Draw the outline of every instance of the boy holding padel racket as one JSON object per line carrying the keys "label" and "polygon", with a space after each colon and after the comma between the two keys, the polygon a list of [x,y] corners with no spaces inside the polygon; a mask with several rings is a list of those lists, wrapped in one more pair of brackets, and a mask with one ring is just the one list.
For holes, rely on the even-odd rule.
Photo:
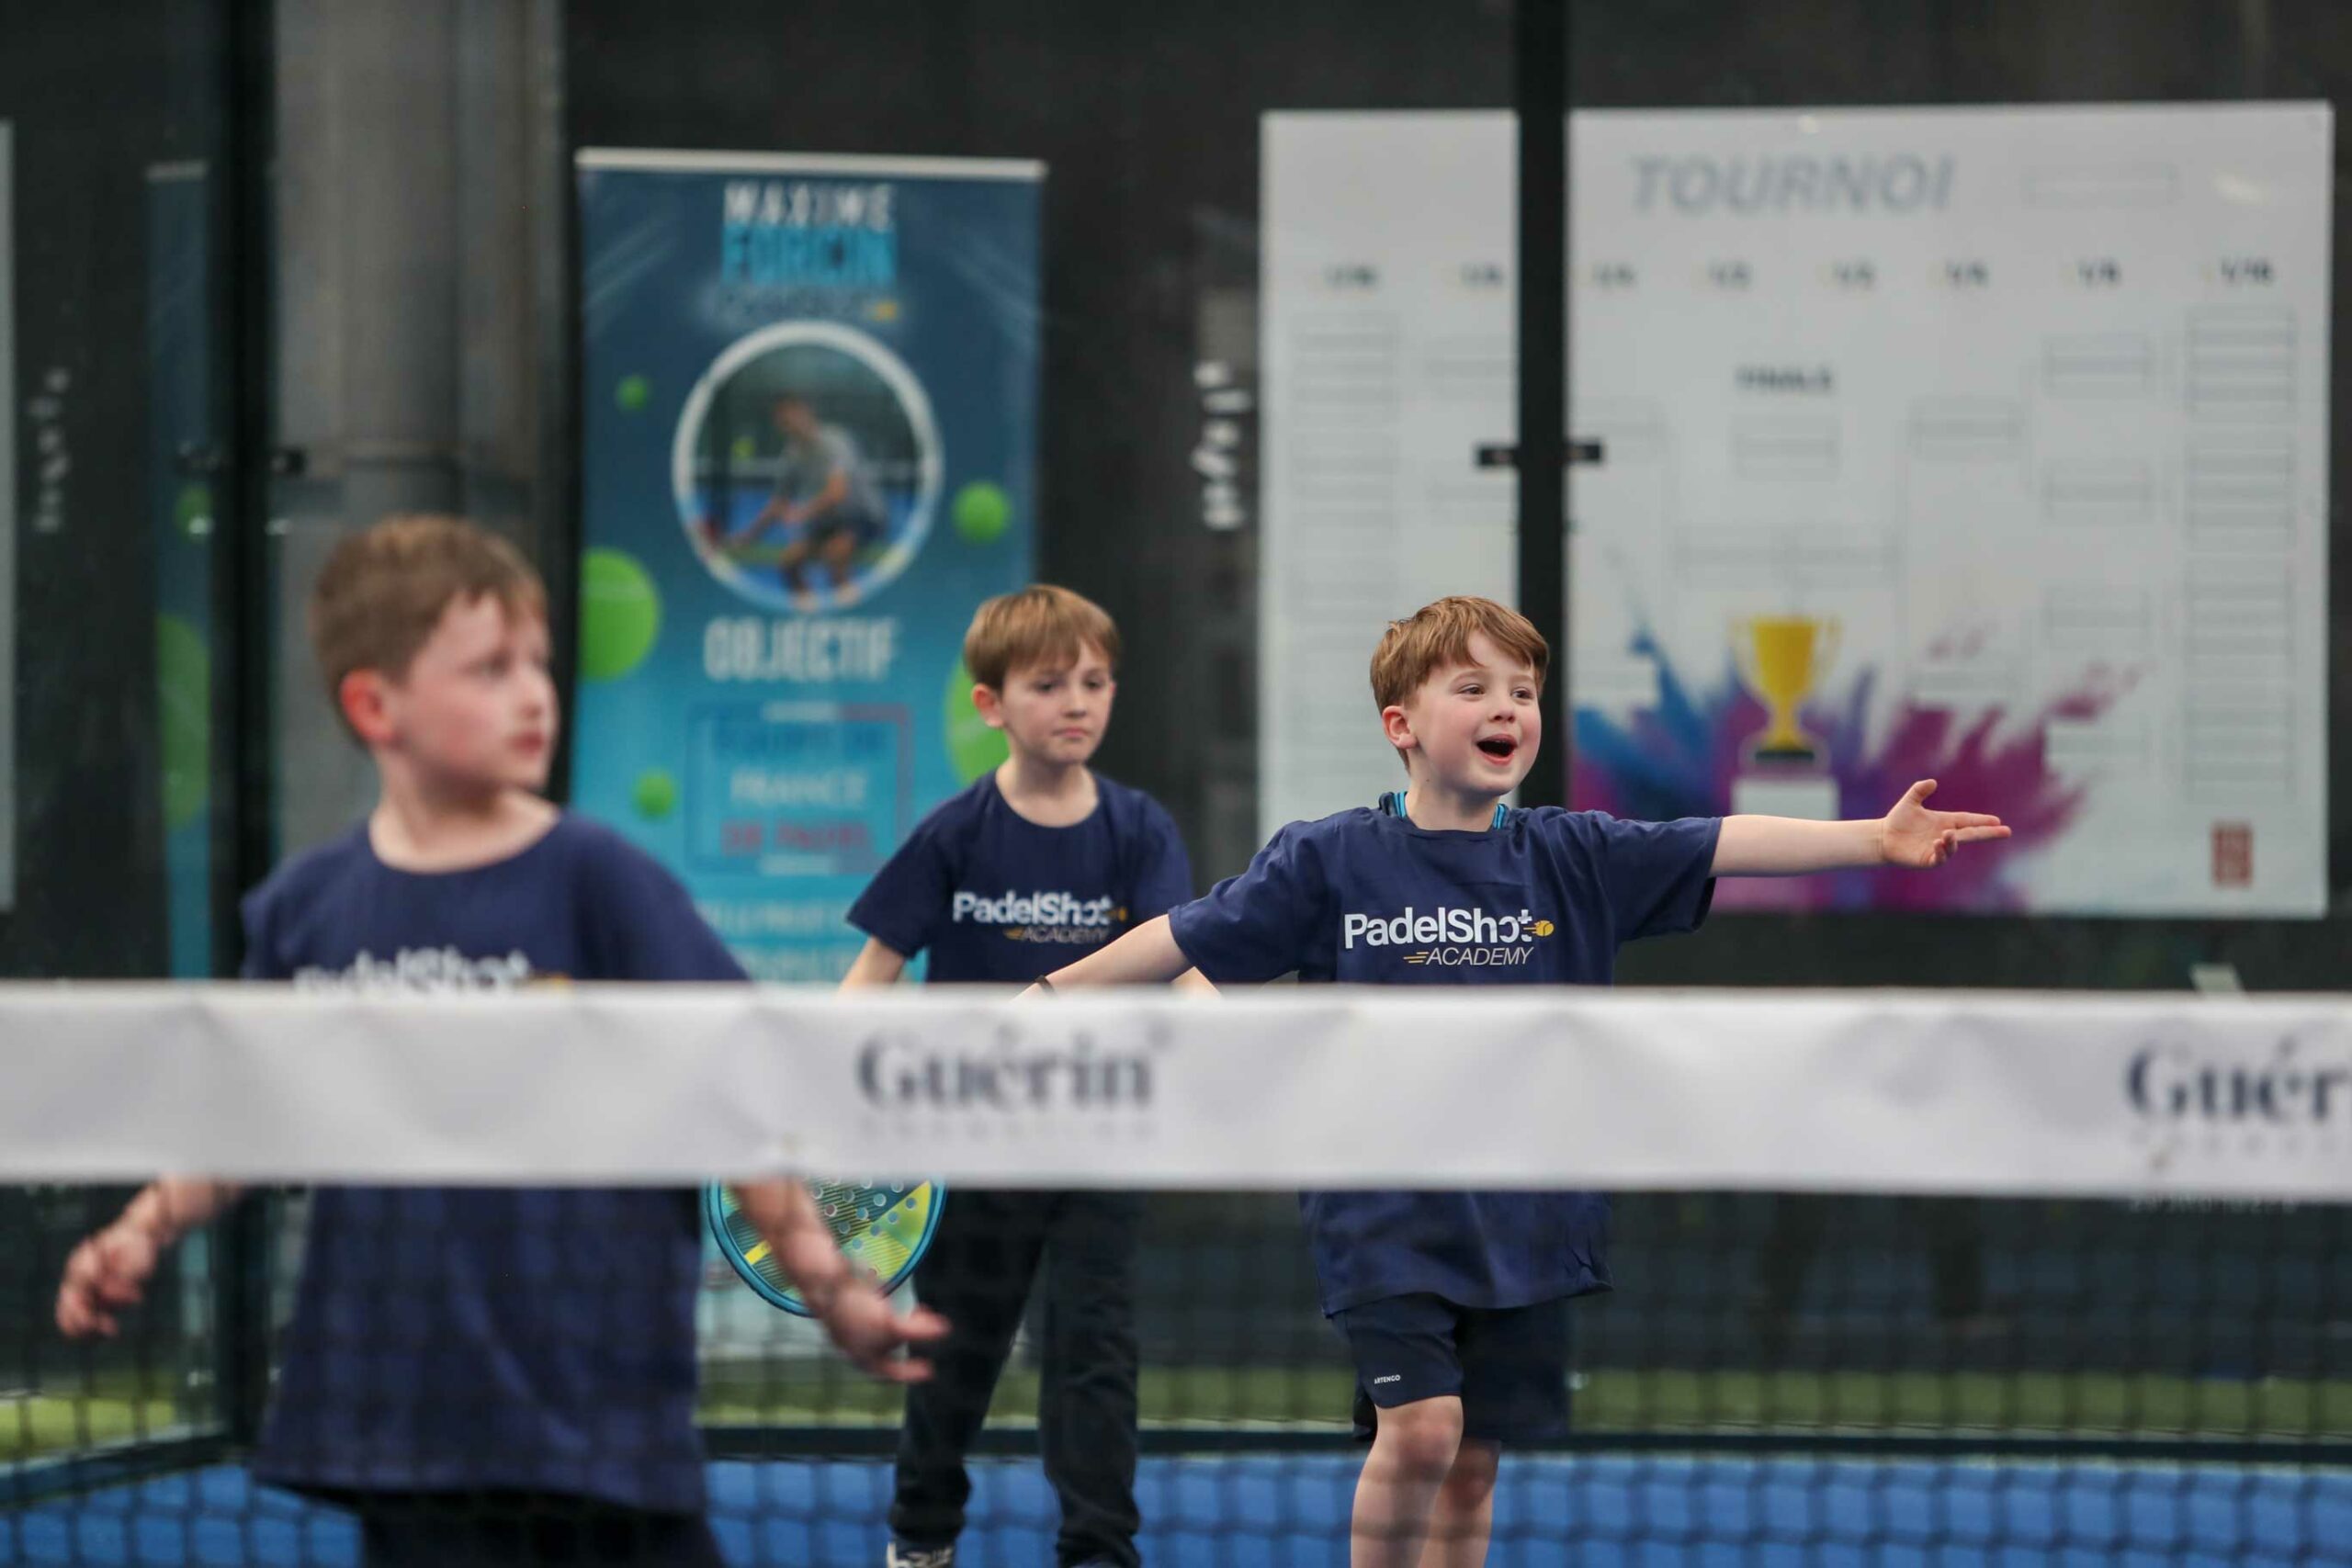
{"label": "boy holding padel racket", "polygon": [[[695,1303],[703,1262],[695,1194],[664,1190],[324,1187],[313,1194],[298,1294],[253,1472],[354,1510],[368,1565],[641,1562],[712,1568],[721,1561],[705,1518],[705,1459],[695,1426]],[[285,863],[244,902],[246,977],[366,991],[481,991],[563,979],[741,981],[744,976],[668,872],[611,831],[542,799],[558,723],[542,582],[512,546],[453,518],[389,520],[341,542],[311,592],[310,627],[332,700],[379,773],[379,802],[360,825]],[[839,1348],[871,1372],[903,1382],[928,1371],[895,1353],[945,1331],[933,1314],[898,1314],[842,1258],[804,1190],[784,1180],[743,1185],[739,1196]],[[113,1335],[165,1248],[241,1196],[224,1183],[176,1177],[153,1183],[69,1259],[55,1312],[65,1333]]]}
{"label": "boy holding padel racket", "polygon": [[[967,632],[964,652],[980,716],[1007,739],[1008,760],[927,816],[851,908],[850,921],[869,936],[843,987],[893,984],[914,953],[928,951],[930,983],[1029,983],[1191,897],[1189,861],[1174,824],[1157,802],[1088,768],[1110,718],[1120,646],[1115,624],[1098,605],[1063,588],[1038,585],[983,604]],[[982,1425],[1039,1269],[1046,1276],[1039,1424],[1044,1468],[1060,1503],[1059,1563],[1136,1565],[1136,1358],[1133,1269],[1141,1203],[1136,1194],[1102,1191],[995,1191],[956,1188],[946,1196],[930,1250],[914,1273],[917,1294],[954,1325],[935,1354],[937,1376],[910,1391],[899,1443],[888,1568],[949,1568],[971,1487],[964,1459]]]}
{"label": "boy holding padel racket", "polygon": [[[1453,596],[1390,625],[1372,659],[1372,686],[1385,737],[1404,762],[1409,787],[1368,807],[1284,827],[1240,875],[1046,979],[1042,987],[1149,983],[1193,967],[1216,985],[1266,981],[1295,971],[1302,981],[1389,985],[1609,984],[1621,942],[1698,927],[1718,875],[1792,874],[1878,864],[1938,866],[1962,844],[2007,836],[1996,817],[1929,811],[1933,781],[1916,783],[1883,819],[1830,822],[1746,816],[1638,824],[1597,813],[1504,806],[1537,756],[1548,647],[1524,616],[1487,599]],[[1306,1194],[1302,1204],[1326,1311],[1346,1337],[1357,1371],[1356,1425],[1373,1444],[1357,1487],[1351,1529],[1355,1568],[1483,1562],[1501,1447],[1557,1437],[1566,1428],[1566,1299],[1608,1288],[1605,1197],[1576,1192],[1356,1191]]]}

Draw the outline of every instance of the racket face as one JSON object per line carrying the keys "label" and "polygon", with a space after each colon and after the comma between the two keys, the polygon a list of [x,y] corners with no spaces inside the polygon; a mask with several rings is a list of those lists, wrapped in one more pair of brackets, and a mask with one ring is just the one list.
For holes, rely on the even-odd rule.
{"label": "racket face", "polygon": [[[812,1180],[807,1186],[845,1257],[874,1276],[886,1294],[903,1285],[928,1247],[935,1231],[945,1191],[944,1185],[930,1181],[898,1186]],[[705,1188],[705,1216],[720,1252],[744,1283],[771,1304],[800,1316],[812,1315],[739,1206],[732,1190],[723,1184]]]}

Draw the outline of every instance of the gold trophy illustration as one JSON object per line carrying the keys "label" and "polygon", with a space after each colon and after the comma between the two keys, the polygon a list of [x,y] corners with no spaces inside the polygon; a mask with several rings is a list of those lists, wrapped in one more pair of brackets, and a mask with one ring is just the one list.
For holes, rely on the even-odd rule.
{"label": "gold trophy illustration", "polygon": [[1798,707],[1834,657],[1839,637],[1837,621],[1794,615],[1747,618],[1734,623],[1734,647],[1742,680],[1767,706],[1770,716],[1766,730],[1749,738],[1745,747],[1747,758],[1756,763],[1818,766],[1827,760],[1822,743],[1798,728]]}

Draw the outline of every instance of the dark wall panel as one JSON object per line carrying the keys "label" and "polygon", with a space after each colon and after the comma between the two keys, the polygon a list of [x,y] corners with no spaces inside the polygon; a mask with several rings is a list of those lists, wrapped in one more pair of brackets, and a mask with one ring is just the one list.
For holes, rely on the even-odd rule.
{"label": "dark wall panel", "polygon": [[220,6],[185,0],[125,0],[98,23],[87,7],[0,0],[0,117],[14,123],[17,448],[17,900],[0,919],[0,976],[142,976],[161,973],[164,958],[162,834],[156,732],[154,612],[148,485],[148,252],[146,178],[151,164],[208,158],[219,126]]}
{"label": "dark wall panel", "polygon": [[[1238,870],[1250,845],[1252,543],[1205,530],[1191,457],[1201,413],[1191,373],[1220,312],[1247,321],[1256,268],[1257,116],[1272,107],[1505,107],[1511,93],[1510,6],[1329,0],[1269,7],[1229,0],[1158,6],[996,0],[765,6],[752,0],[693,0],[656,10],[615,0],[572,0],[566,65],[573,131],[580,143],[1033,157],[1048,163],[1042,571],[1099,598],[1121,619],[1133,651],[1102,765],[1163,797],[1189,835],[1203,881]],[[1719,0],[1571,6],[1571,101],[1592,107],[2337,97],[2352,75],[2352,8],[2326,0],[1792,0],[1764,7]],[[1623,973],[1632,982],[2182,987],[2191,962],[2232,961],[2256,988],[2337,987],[2352,933],[2342,915],[2322,923],[1744,917],[1721,919],[1699,939],[1633,950]],[[2351,886],[2352,648],[2340,503],[2332,570],[2332,882],[2340,909]],[[2339,415],[2335,468],[2347,471]]]}

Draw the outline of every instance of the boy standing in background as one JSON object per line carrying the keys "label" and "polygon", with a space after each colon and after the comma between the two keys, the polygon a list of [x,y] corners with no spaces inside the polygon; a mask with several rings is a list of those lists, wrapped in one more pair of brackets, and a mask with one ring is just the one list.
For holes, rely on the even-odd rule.
{"label": "boy standing in background", "polygon": [[[928,951],[931,983],[1030,983],[1191,897],[1190,864],[1173,822],[1157,802],[1088,768],[1110,717],[1120,647],[1116,626],[1101,608],[1067,589],[1039,584],[981,605],[964,643],[978,712],[1008,739],[1008,761],[927,816],[851,909],[850,921],[869,935],[843,988],[893,984],[915,953]],[[1136,1350],[1133,1296],[1140,1197],[1108,1191],[993,1191],[957,1188],[947,1196],[932,1246],[914,1274],[919,1297],[954,1325],[937,1353],[938,1376],[910,1391],[899,1441],[888,1568],[951,1568],[971,1487],[965,1459],[984,1421],[1041,1263],[1046,1276],[1038,1425],[1044,1467],[1063,1510],[1057,1551],[1060,1564],[1136,1564]]]}

